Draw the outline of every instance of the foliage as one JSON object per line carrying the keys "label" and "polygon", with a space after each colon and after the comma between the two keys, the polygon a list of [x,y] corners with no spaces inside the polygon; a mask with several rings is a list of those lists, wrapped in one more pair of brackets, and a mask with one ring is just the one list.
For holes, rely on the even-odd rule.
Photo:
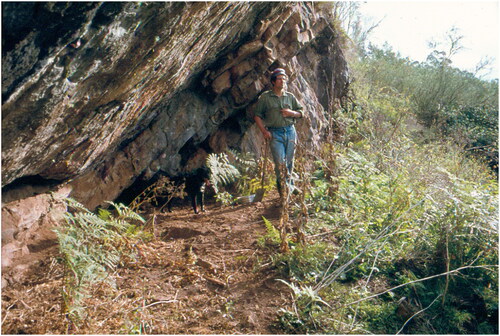
{"label": "foliage", "polygon": [[206,161],[207,166],[210,170],[210,180],[216,192],[216,197],[219,202],[224,205],[231,205],[236,198],[232,195],[250,196],[256,193],[258,189],[262,188],[268,191],[273,188],[273,184],[268,177],[262,181],[262,170],[270,170],[268,159],[263,157],[258,161],[252,153],[242,153],[228,148],[227,153],[209,154]]}
{"label": "foliage", "polygon": [[[348,208],[351,218],[343,223],[350,229],[341,231],[344,237],[355,244],[345,243],[347,253],[350,246],[371,244],[376,230],[391,227],[394,217],[398,219],[397,229],[380,242],[374,242],[362,256],[353,251],[340,260],[346,263],[357,257],[346,275],[353,280],[363,276],[372,279],[375,262],[380,276],[396,279],[391,285],[405,284],[412,279],[399,276],[411,274],[415,278],[425,278],[434,274],[443,275],[396,292],[401,296],[409,298],[407,305],[420,315],[404,325],[405,331],[411,333],[466,333],[499,329],[494,317],[498,312],[497,299],[491,300],[491,292],[498,294],[498,185],[495,177],[489,169],[467,154],[476,149],[496,171],[498,160],[498,81],[482,81],[469,73],[451,67],[451,54],[435,50],[425,63],[420,64],[402,58],[388,50],[373,49],[357,66],[362,71],[355,90],[365,115],[355,132],[362,135],[362,140],[354,143],[351,149],[339,155],[343,171],[361,169],[353,174],[348,173],[347,180],[339,179],[339,195],[355,196],[343,199],[348,203],[339,209],[343,212]],[[405,112],[400,124],[394,124],[393,110]],[[426,128],[421,128],[413,120],[414,115]],[[459,274],[452,271],[466,266]],[[433,324],[426,320],[425,316],[432,317]],[[401,207],[394,213],[394,205]],[[360,223],[363,234],[359,234]]]}
{"label": "foliage", "polygon": [[100,209],[98,214],[92,213],[73,199],[67,198],[67,206],[74,211],[65,213],[66,224],[55,229],[58,239],[60,252],[63,258],[65,266],[65,285],[63,289],[63,297],[67,314],[72,321],[80,321],[84,316],[84,309],[83,302],[90,294],[90,290],[94,284],[105,283],[112,286],[114,281],[109,272],[116,268],[124,256],[134,258],[133,242],[144,236],[136,224],[144,223],[144,219],[123,205],[109,202],[115,209],[114,213],[109,210]]}
{"label": "foliage", "polygon": [[484,106],[459,106],[453,105],[441,113],[439,124],[444,134],[449,137],[454,141],[473,153],[483,156],[489,162],[493,169],[498,169],[498,110]]}
{"label": "foliage", "polygon": [[[479,159],[469,155],[461,143],[441,132],[422,141],[422,132],[433,132],[430,128],[425,129],[416,122],[419,118],[409,86],[406,92],[376,83],[371,86],[360,80],[352,86],[357,94],[355,102],[335,112],[345,130],[337,145],[326,144],[325,149],[316,155],[306,198],[310,220],[306,231],[311,236],[321,236],[322,232],[333,232],[334,241],[325,239],[333,248],[317,255],[318,243],[307,245],[287,255],[277,254],[272,257],[276,269],[298,288],[310,288],[333,308],[325,306],[311,313],[297,305],[279,312],[279,326],[288,332],[309,333],[327,333],[360,331],[375,333],[459,333],[498,332],[498,267],[498,184],[494,172]],[[482,108],[469,109],[471,124],[484,125],[484,129],[494,132]],[[356,299],[348,296],[336,297],[334,292],[339,285],[348,286],[360,296]],[[478,135],[471,131],[470,139]],[[332,175],[331,166],[337,167]]]}
{"label": "foliage", "polygon": [[221,192],[220,192],[215,195],[216,199],[216,201],[220,203],[223,206],[229,206],[233,204],[234,202],[234,198],[229,192],[225,191]]}
{"label": "foliage", "polygon": [[294,307],[295,305],[294,313],[282,308],[279,312],[280,317],[279,318],[280,324],[288,331],[295,333],[306,333],[311,327],[309,326],[314,324],[315,314],[322,311],[322,305],[331,308],[329,304],[323,300],[313,288],[309,286],[300,287],[282,280],[279,280],[292,289],[294,296]]}
{"label": "foliage", "polygon": [[231,163],[227,154],[223,153],[215,154],[215,153],[209,154],[206,160],[206,164],[210,172],[210,181],[217,194],[221,186],[226,185],[235,181],[241,174],[237,168]]}
{"label": "foliage", "polygon": [[279,232],[274,226],[267,218],[263,217],[262,216],[266,229],[266,234],[263,236],[258,238],[257,242],[259,246],[259,247],[263,248],[267,246],[275,247],[279,245],[281,241]]}
{"label": "foliage", "polygon": [[493,166],[498,165],[498,81],[486,81],[475,77],[472,73],[452,67],[452,57],[460,48],[460,37],[453,37],[455,48],[447,51],[436,49],[430,53],[427,61],[421,63],[412,61],[395,53],[388,47],[381,49],[371,45],[360,62],[355,62],[354,66],[358,72],[358,88],[369,89],[368,99],[372,98],[371,94],[380,88],[387,90],[392,90],[396,93],[407,97],[410,101],[409,107],[415,114],[420,122],[427,127],[433,128],[436,132],[449,137],[457,143],[467,149],[474,150],[489,160]]}
{"label": "foliage", "polygon": [[[337,264],[350,266],[346,269],[347,279],[365,278],[370,279],[375,275],[393,277],[395,272],[406,270],[421,278],[431,275],[448,272],[466,265],[498,265],[498,185],[490,171],[479,162],[469,157],[455,145],[444,141],[422,145],[408,137],[406,127],[401,126],[395,131],[390,129],[391,119],[390,115],[383,124],[375,124],[366,118],[363,126],[371,130],[365,133],[369,142],[360,142],[338,156],[343,176],[339,176],[339,196],[332,222],[340,226],[339,236],[343,243],[343,250]],[[497,293],[498,272],[490,266],[483,268],[469,268],[457,275],[445,275],[400,294],[414,299],[415,311],[427,306],[439,295],[443,295],[443,303],[433,305],[422,315],[436,313],[435,325],[414,332],[434,333],[436,328],[442,328],[438,332],[454,333],[475,330],[474,323],[484,323],[495,311],[495,307],[483,316],[477,316],[466,322],[457,317],[455,325],[444,322],[452,315],[471,314],[477,302],[480,306],[490,301],[489,288],[494,287]],[[475,301],[468,298],[463,288],[473,288],[477,296]],[[374,108],[370,108],[371,116],[378,123],[380,117]],[[467,302],[466,306],[453,313],[457,302]],[[373,99],[367,106],[380,104],[378,99]],[[387,142],[382,146],[377,139],[383,139]],[[450,315],[436,314],[447,311]]]}
{"label": "foliage", "polygon": [[255,157],[252,153],[241,153],[231,149],[229,149],[228,152],[229,157],[232,163],[240,173],[236,182],[236,186],[235,187],[239,195],[246,196],[257,193],[256,192],[261,186],[261,182],[259,178],[259,164]]}

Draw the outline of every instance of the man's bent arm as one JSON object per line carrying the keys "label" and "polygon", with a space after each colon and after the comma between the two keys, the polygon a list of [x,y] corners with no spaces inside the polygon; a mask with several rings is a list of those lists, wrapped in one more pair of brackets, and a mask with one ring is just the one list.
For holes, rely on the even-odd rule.
{"label": "man's bent arm", "polygon": [[301,118],[303,117],[303,115],[302,111],[296,111],[289,109],[282,109],[281,112],[283,117]]}

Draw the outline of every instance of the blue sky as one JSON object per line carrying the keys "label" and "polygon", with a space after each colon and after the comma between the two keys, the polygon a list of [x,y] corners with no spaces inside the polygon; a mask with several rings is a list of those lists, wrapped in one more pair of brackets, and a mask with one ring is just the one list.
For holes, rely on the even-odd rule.
{"label": "blue sky", "polygon": [[383,1],[371,0],[362,2],[360,10],[368,22],[375,23],[382,19],[382,23],[369,35],[369,41],[377,45],[381,46],[386,42],[402,55],[416,61],[424,61],[431,50],[428,46],[428,41],[445,41],[446,34],[452,27],[456,27],[463,38],[461,42],[464,48],[452,58],[453,66],[472,72],[480,61],[485,58],[493,59],[490,72],[484,71],[478,74],[487,79],[498,78],[499,34],[499,1]]}

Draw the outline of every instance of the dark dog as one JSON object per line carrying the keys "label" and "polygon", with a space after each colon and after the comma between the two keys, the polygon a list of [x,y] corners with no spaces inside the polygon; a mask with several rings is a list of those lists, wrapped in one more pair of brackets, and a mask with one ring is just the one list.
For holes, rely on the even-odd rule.
{"label": "dark dog", "polygon": [[194,213],[197,214],[201,211],[204,212],[204,196],[206,188],[210,186],[209,175],[209,170],[203,167],[197,169],[192,172],[171,178],[165,177],[166,181],[165,183],[160,180],[159,189],[159,195],[156,196],[155,206],[160,207],[162,210],[166,205],[168,212],[172,212],[172,202],[174,198],[184,198],[184,192],[187,194],[191,202]]}
{"label": "dark dog", "polygon": [[204,206],[204,197],[206,188],[210,186],[209,176],[209,172],[207,168],[202,167],[197,169],[193,172],[187,175],[185,181],[185,190],[189,197],[190,197],[192,206],[195,214],[199,214],[198,204],[200,207],[200,209],[203,213],[205,211]]}

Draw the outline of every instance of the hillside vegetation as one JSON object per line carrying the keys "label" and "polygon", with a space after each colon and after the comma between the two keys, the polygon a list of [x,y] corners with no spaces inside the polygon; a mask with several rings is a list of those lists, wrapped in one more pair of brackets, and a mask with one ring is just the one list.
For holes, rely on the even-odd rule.
{"label": "hillside vegetation", "polygon": [[486,81],[453,67],[450,58],[454,52],[433,51],[424,63],[413,62],[394,53],[390,47],[381,49],[371,46],[358,54],[351,64],[353,72],[352,97],[337,106],[331,118],[331,131],[322,152],[308,157],[299,164],[305,196],[295,210],[298,215],[307,207],[305,231],[308,243],[304,245],[293,245],[290,253],[274,255],[272,259],[295,293],[293,306],[281,309],[279,323],[283,331],[289,333],[323,333],[494,334],[498,332],[498,81]]}

